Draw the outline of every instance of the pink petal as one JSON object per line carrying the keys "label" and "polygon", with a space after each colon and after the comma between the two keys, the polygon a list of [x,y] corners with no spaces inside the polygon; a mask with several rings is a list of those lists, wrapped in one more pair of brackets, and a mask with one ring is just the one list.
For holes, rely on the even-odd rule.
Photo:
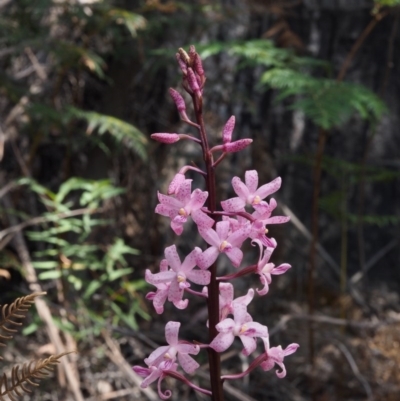
{"label": "pink petal", "polygon": [[228,332],[230,333],[219,333],[213,340],[210,344],[209,346],[217,352],[222,352],[229,348],[233,342],[235,337],[232,332]]}
{"label": "pink petal", "polygon": [[199,229],[205,230],[212,227],[213,226],[215,221],[211,218],[205,213],[200,210],[196,210],[191,213],[191,215],[194,222],[195,222]]}
{"label": "pink petal", "polygon": [[258,172],[255,170],[245,171],[245,183],[248,189],[248,191],[250,194],[254,194],[256,192],[258,185]]}
{"label": "pink petal", "polygon": [[281,179],[282,178],[278,177],[277,178],[270,182],[262,186],[254,193],[257,197],[257,194],[261,199],[265,199],[266,197],[279,190],[279,189],[281,185]]}
{"label": "pink petal", "polygon": [[182,206],[184,206],[189,202],[191,195],[191,190],[192,180],[190,179],[185,179],[181,184],[178,191],[176,195],[176,197],[181,203],[182,201]]}
{"label": "pink petal", "polygon": [[191,198],[187,205],[190,209],[192,211],[194,211],[200,209],[204,204],[207,199],[208,195],[208,191],[204,191],[204,192],[199,189],[195,189],[191,195]]}
{"label": "pink petal", "polygon": [[162,314],[164,310],[164,305],[167,298],[169,288],[165,289],[167,290],[162,291],[158,291],[155,295],[153,299],[153,305],[155,309],[158,314]]}
{"label": "pink petal", "polygon": [[256,348],[257,344],[255,339],[251,337],[241,336],[239,336],[240,340],[241,340],[244,347],[242,351],[242,354],[246,356],[250,355]]}
{"label": "pink petal", "polygon": [[218,234],[220,242],[228,237],[229,229],[230,229],[230,225],[229,221],[221,221],[216,224],[216,233]]}
{"label": "pink petal", "polygon": [[240,325],[244,323],[246,318],[247,310],[247,306],[241,303],[234,303],[233,306],[233,310],[234,320],[236,324],[240,324]]}
{"label": "pink petal", "polygon": [[286,356],[292,354],[297,351],[298,347],[299,349],[299,344],[295,343],[291,343],[293,344],[288,345],[284,351],[283,350],[284,356]]}
{"label": "pink petal", "polygon": [[265,219],[262,220],[264,224],[282,224],[287,222],[291,219],[290,218],[289,216],[276,216],[272,217]]}
{"label": "pink petal", "polygon": [[257,293],[261,296],[266,295],[269,291],[269,284],[264,275],[260,274],[260,281],[264,286],[261,290],[257,289],[256,288]]}
{"label": "pink petal", "polygon": [[196,355],[200,352],[200,348],[199,345],[184,343],[179,343],[175,346],[176,350],[180,353],[187,354],[191,354]]}
{"label": "pink petal", "polygon": [[165,206],[169,206],[169,207],[174,209],[178,209],[184,206],[181,201],[180,201],[174,197],[170,196],[164,195],[158,192],[158,198],[161,204]]}
{"label": "pink petal", "polygon": [[220,304],[230,304],[233,300],[234,292],[233,285],[230,283],[220,283],[219,285],[220,299]]}
{"label": "pink petal", "polygon": [[152,352],[149,356],[148,358],[144,359],[144,362],[149,366],[156,365],[157,367],[160,361],[158,363],[156,362],[160,359],[162,360],[164,356],[164,354],[168,351],[169,347],[168,345],[159,347]]}
{"label": "pink petal", "polygon": [[239,267],[243,258],[243,253],[239,248],[235,247],[230,249],[225,252],[228,257],[231,261],[232,263],[235,267]]}
{"label": "pink petal", "polygon": [[226,123],[223,129],[223,136],[222,134],[223,143],[226,143],[231,142],[232,133],[234,129],[235,123],[235,116],[231,116]]}
{"label": "pink petal", "polygon": [[226,318],[218,323],[216,326],[217,330],[221,333],[228,333],[233,331],[235,327],[235,322],[234,320],[230,318]]}
{"label": "pink petal", "polygon": [[135,365],[137,366],[133,366],[132,368],[135,373],[141,377],[145,378],[146,377],[150,375],[151,371],[149,368],[146,368],[141,366]]}
{"label": "pink petal", "polygon": [[190,272],[197,264],[197,262],[198,256],[202,253],[201,248],[197,247],[187,255],[184,261],[180,267],[180,271],[182,271],[186,273]]}
{"label": "pink petal", "polygon": [[184,182],[185,178],[184,174],[178,173],[177,173],[171,182],[168,189],[167,193],[170,195],[175,194],[178,192],[180,185]]}
{"label": "pink petal", "polygon": [[189,374],[193,373],[198,369],[200,365],[191,357],[189,355],[185,354],[178,353],[178,359],[179,363],[185,372]]}
{"label": "pink petal", "polygon": [[179,215],[177,216],[171,220],[171,228],[174,232],[177,235],[181,235],[183,231],[183,226],[184,224],[187,220],[187,218],[183,216],[179,216]]}
{"label": "pink petal", "polygon": [[245,201],[246,201],[247,198],[249,194],[249,190],[245,184],[241,181],[239,177],[234,177],[232,180],[232,185],[235,192],[239,197]]}
{"label": "pink petal", "polygon": [[188,279],[192,282],[196,284],[203,285],[208,285],[210,282],[211,273],[209,271],[203,270],[193,270],[187,274]]}
{"label": "pink petal", "polygon": [[278,275],[284,274],[285,272],[291,268],[291,265],[286,263],[284,263],[274,268],[271,272],[271,274]]}
{"label": "pink petal", "polygon": [[223,201],[221,201],[221,205],[224,211],[231,212],[237,212],[244,211],[245,209],[246,202],[242,198],[236,197],[235,198],[231,198],[227,200]]}
{"label": "pink petal", "polygon": [[176,273],[173,271],[164,271],[159,273],[153,274],[151,273],[149,269],[147,269],[145,273],[145,280],[150,284],[156,285],[159,284],[163,283],[167,283],[171,281],[176,277]]}
{"label": "pink petal", "polygon": [[174,303],[175,305],[175,302],[180,302],[182,299],[184,291],[179,285],[179,283],[175,280],[171,282],[171,283],[168,294],[168,299],[169,301]]}
{"label": "pink petal", "polygon": [[228,237],[227,240],[233,247],[240,247],[244,241],[248,238],[251,230],[251,225],[249,224],[244,225],[246,226],[242,226]]}
{"label": "pink petal", "polygon": [[170,267],[176,272],[180,269],[181,265],[181,262],[178,254],[175,245],[166,248],[165,249],[164,253]]}
{"label": "pink petal", "polygon": [[173,301],[174,306],[178,309],[182,310],[186,308],[188,305],[188,299],[183,300]]}
{"label": "pink petal", "polygon": [[158,369],[157,369],[153,371],[142,381],[142,382],[140,385],[141,388],[147,388],[149,385],[160,377],[162,373],[162,371]]}
{"label": "pink petal", "polygon": [[248,322],[244,325],[246,325],[247,329],[243,334],[243,335],[253,337],[267,337],[268,335],[268,330],[267,326],[265,326],[257,322]]}
{"label": "pink petal", "polygon": [[212,265],[218,257],[219,253],[218,249],[215,247],[210,247],[205,251],[200,254],[197,259],[197,264],[200,268],[201,269],[206,269]]}
{"label": "pink petal", "polygon": [[247,306],[251,302],[254,297],[254,291],[253,289],[249,289],[246,295],[237,298],[232,302],[237,303],[241,303]]}
{"label": "pink petal", "polygon": [[199,232],[201,236],[209,245],[214,246],[218,248],[220,246],[221,240],[216,231],[210,228],[206,229],[200,229],[199,227]]}
{"label": "pink petal", "polygon": [[178,335],[180,326],[180,322],[175,322],[171,321],[166,324],[165,329],[165,337],[168,344],[172,346],[178,344]]}

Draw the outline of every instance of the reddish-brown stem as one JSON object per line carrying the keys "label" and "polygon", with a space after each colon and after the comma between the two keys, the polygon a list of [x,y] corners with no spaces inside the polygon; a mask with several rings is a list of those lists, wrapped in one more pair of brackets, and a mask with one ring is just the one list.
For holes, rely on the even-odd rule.
{"label": "reddish-brown stem", "polygon": [[[202,104],[201,100],[194,96],[192,96],[196,118],[196,121],[199,126],[200,137],[202,144],[203,156],[206,168],[207,176],[205,177],[206,183],[206,189],[209,195],[208,197],[207,206],[211,213],[216,212],[216,193],[215,170],[213,166],[213,158],[209,148],[208,141],[203,119],[202,108]],[[210,283],[208,286],[208,298],[207,302],[208,306],[209,328],[209,341],[211,342],[218,334],[216,326],[219,322],[219,283],[217,280],[216,270],[217,266],[215,262],[209,269],[211,274]],[[212,401],[223,401],[224,398],[221,377],[221,365],[219,353],[208,347],[209,362],[210,382],[212,395],[211,396]]]}

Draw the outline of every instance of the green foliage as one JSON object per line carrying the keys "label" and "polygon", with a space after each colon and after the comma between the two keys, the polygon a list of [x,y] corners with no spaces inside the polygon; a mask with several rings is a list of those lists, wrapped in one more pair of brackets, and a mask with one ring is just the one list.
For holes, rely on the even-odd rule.
{"label": "green foliage", "polygon": [[135,151],[142,159],[146,160],[146,151],[147,139],[137,128],[132,125],[114,117],[101,114],[94,112],[89,112],[70,107],[68,111],[71,117],[79,118],[85,120],[88,124],[87,133],[89,134],[96,129],[100,135],[102,135],[107,132],[111,134],[117,141],[123,143],[127,146]]}
{"label": "green foliage", "polygon": [[284,69],[274,68],[264,73],[260,80],[261,84],[281,91],[277,99],[282,100],[292,95],[301,96],[299,100],[295,100],[292,104],[290,108],[300,110],[317,125],[325,129],[329,129],[336,126],[340,126],[344,123],[356,112],[364,119],[373,121],[379,119],[386,109],[382,101],[368,89],[360,85],[350,83],[338,82],[331,79],[315,78],[300,72],[289,69]]}
{"label": "green foliage", "polygon": [[[116,324],[122,321],[133,329],[137,328],[136,315],[147,318],[147,314],[139,307],[139,297],[135,291],[142,288],[145,284],[143,279],[135,280],[127,279],[134,270],[127,264],[126,255],[139,255],[138,251],[124,243],[123,239],[115,238],[108,244],[102,244],[90,239],[95,235],[95,230],[109,224],[108,220],[101,219],[95,214],[106,200],[110,199],[124,192],[121,188],[114,187],[108,180],[95,181],[78,178],[71,178],[62,184],[56,193],[30,179],[23,179],[18,182],[24,185],[28,185],[31,190],[36,193],[47,210],[43,215],[43,224],[40,230],[27,232],[28,238],[32,241],[41,243],[44,249],[34,253],[33,266],[40,271],[38,277],[42,280],[51,280],[60,279],[72,286],[86,304],[86,308],[91,309],[92,305],[91,299],[95,296],[101,296],[102,302],[101,307],[97,306],[95,312],[104,325],[106,319],[110,319]],[[110,316],[110,311],[119,311],[115,316]],[[75,209],[76,204],[86,209]]]}
{"label": "green foliage", "polygon": [[374,0],[375,4],[381,6],[387,6],[392,7],[400,5],[400,0]]}
{"label": "green foliage", "polygon": [[364,86],[351,83],[341,82],[328,78],[321,78],[313,76],[317,67],[329,72],[327,63],[307,57],[299,57],[290,50],[275,47],[271,41],[263,40],[254,40],[242,43],[213,43],[203,48],[202,55],[207,57],[225,50],[230,54],[241,58],[240,67],[255,66],[262,66],[267,69],[261,76],[259,84],[262,90],[270,88],[279,90],[278,102],[292,96],[294,100],[289,108],[300,110],[318,126],[327,129],[343,125],[352,116],[357,112],[362,119],[373,121],[378,120],[386,110],[384,103],[371,91]]}

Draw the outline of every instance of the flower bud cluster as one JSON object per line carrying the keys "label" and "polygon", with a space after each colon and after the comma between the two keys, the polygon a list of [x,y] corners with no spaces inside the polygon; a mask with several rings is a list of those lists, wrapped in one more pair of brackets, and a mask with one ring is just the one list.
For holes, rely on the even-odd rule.
{"label": "flower bud cluster", "polygon": [[[267,371],[277,365],[280,369],[275,372],[280,379],[286,375],[284,357],[295,352],[299,345],[291,343],[285,350],[280,346],[270,348],[268,327],[255,321],[246,309],[256,293],[250,288],[245,296],[234,298],[233,280],[244,275],[255,274],[259,276],[261,288],[256,290],[259,296],[267,295],[273,276],[284,274],[291,266],[287,263],[276,266],[269,260],[278,243],[269,234],[268,225],[286,223],[290,218],[283,216],[271,216],[278,203],[272,198],[266,199],[279,190],[282,181],[279,177],[268,183],[259,186],[258,172],[254,170],[246,171],[243,180],[239,177],[232,178],[232,186],[236,196],[221,202],[221,210],[215,209],[215,187],[214,170],[227,154],[243,150],[253,141],[248,138],[231,141],[236,117],[229,118],[222,131],[222,143],[209,148],[202,120],[202,100],[205,77],[201,59],[192,45],[188,53],[181,48],[177,54],[178,63],[182,72],[183,87],[192,98],[197,121],[188,120],[184,98],[175,90],[170,88],[170,94],[183,121],[198,129],[199,137],[174,133],[157,133],[152,135],[153,140],[169,145],[183,139],[193,140],[202,147],[205,161],[205,170],[185,165],[175,176],[169,186],[167,194],[158,193],[159,203],[156,207],[155,212],[170,219],[170,225],[176,235],[182,234],[188,221],[192,219],[206,244],[205,250],[196,246],[182,261],[175,245],[169,246],[164,251],[165,258],[160,263],[160,270],[156,274],[146,269],[145,280],[156,288],[145,297],[152,301],[157,314],[163,313],[165,301],[171,302],[177,309],[186,309],[190,297],[197,296],[209,303],[216,299],[217,321],[211,322],[211,316],[207,325],[211,331],[209,344],[191,343],[178,340],[179,322],[168,322],[165,328],[165,335],[168,345],[160,347],[145,360],[147,367],[133,366],[134,371],[144,378],[140,387],[144,388],[157,379],[160,397],[165,400],[171,396],[171,391],[161,392],[160,382],[167,376],[175,377],[196,390],[214,397],[213,391],[198,387],[177,371],[179,366],[188,374],[193,374],[200,365],[189,355],[197,355],[203,347],[218,353],[226,351],[238,337],[243,346],[242,354],[248,356],[256,351],[258,338],[264,346],[264,350],[250,365],[246,371],[236,374],[221,376],[219,382],[236,379],[245,376],[258,366]],[[259,248],[259,259],[253,265],[241,267],[243,256],[242,245],[246,241]],[[222,277],[216,275],[216,261],[224,253],[233,266],[233,273]],[[185,175],[189,169],[205,176],[206,190],[192,189],[192,180]],[[204,286],[200,293],[192,289],[192,284]],[[214,161],[215,152],[221,153],[219,158]],[[211,293],[216,287],[218,292],[215,297]],[[217,282],[217,286],[211,285],[213,280]]]}

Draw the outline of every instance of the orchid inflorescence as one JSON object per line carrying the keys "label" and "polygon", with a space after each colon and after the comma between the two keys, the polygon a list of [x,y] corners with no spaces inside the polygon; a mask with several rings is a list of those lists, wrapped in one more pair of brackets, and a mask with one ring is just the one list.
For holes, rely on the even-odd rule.
{"label": "orchid inflorescence", "polygon": [[[171,88],[170,93],[180,115],[182,121],[198,130],[199,138],[187,134],[167,133],[155,133],[150,136],[158,142],[169,144],[182,140],[192,140],[202,147],[205,170],[192,166],[184,166],[174,177],[168,188],[167,195],[158,193],[159,204],[155,208],[156,213],[170,218],[170,225],[175,234],[181,235],[190,217],[196,225],[200,235],[209,246],[205,251],[196,246],[182,261],[174,244],[165,249],[165,257],[160,264],[160,272],[154,274],[147,270],[145,276],[147,282],[156,287],[155,291],[147,294],[146,298],[152,301],[157,314],[162,314],[167,300],[179,309],[187,308],[189,300],[183,296],[188,293],[201,297],[207,301],[209,316],[208,325],[210,344],[178,340],[180,323],[171,321],[166,324],[165,335],[168,345],[159,347],[144,361],[148,367],[134,366],[133,370],[144,379],[140,385],[143,389],[158,379],[158,392],[161,399],[168,399],[171,395],[171,390],[161,391],[161,383],[166,376],[175,377],[199,392],[210,395],[214,401],[223,399],[222,388],[223,381],[237,379],[243,377],[259,366],[266,371],[278,365],[277,376],[282,379],[286,374],[283,358],[297,351],[298,344],[290,344],[285,350],[280,346],[270,348],[268,327],[254,321],[246,309],[254,296],[254,289],[249,289],[246,295],[234,299],[234,288],[231,282],[235,278],[250,274],[259,275],[262,288],[256,291],[261,296],[268,293],[272,275],[284,274],[291,267],[288,263],[276,266],[269,260],[277,244],[276,240],[268,236],[267,225],[285,223],[290,219],[284,216],[270,216],[278,204],[271,198],[267,203],[266,198],[277,191],[281,185],[280,177],[259,187],[257,170],[246,171],[244,183],[239,177],[232,178],[232,187],[238,196],[221,202],[222,211],[216,209],[215,167],[230,153],[241,151],[252,143],[250,138],[231,141],[236,117],[229,118],[222,131],[222,144],[210,148],[203,121],[203,90],[206,78],[199,55],[191,45],[189,52],[180,49],[176,56],[182,73],[184,90],[191,96],[196,121],[190,120],[186,112],[186,104],[180,93]],[[264,351],[254,359],[245,372],[221,376],[220,353],[226,351],[238,336],[243,345],[242,353],[247,357],[256,350],[258,337],[264,345]],[[211,391],[197,386],[177,370],[179,365],[187,374],[193,374],[200,365],[189,355],[197,355],[201,349],[208,349]],[[249,238],[252,245],[259,247],[259,259],[255,264],[239,269],[243,258],[242,245]],[[216,260],[222,252],[228,257],[236,271],[218,278]],[[192,191],[192,181],[184,175],[190,170],[205,176],[206,191],[197,188]],[[205,287],[201,292],[191,290],[191,282]],[[220,155],[214,161],[215,154]]]}

